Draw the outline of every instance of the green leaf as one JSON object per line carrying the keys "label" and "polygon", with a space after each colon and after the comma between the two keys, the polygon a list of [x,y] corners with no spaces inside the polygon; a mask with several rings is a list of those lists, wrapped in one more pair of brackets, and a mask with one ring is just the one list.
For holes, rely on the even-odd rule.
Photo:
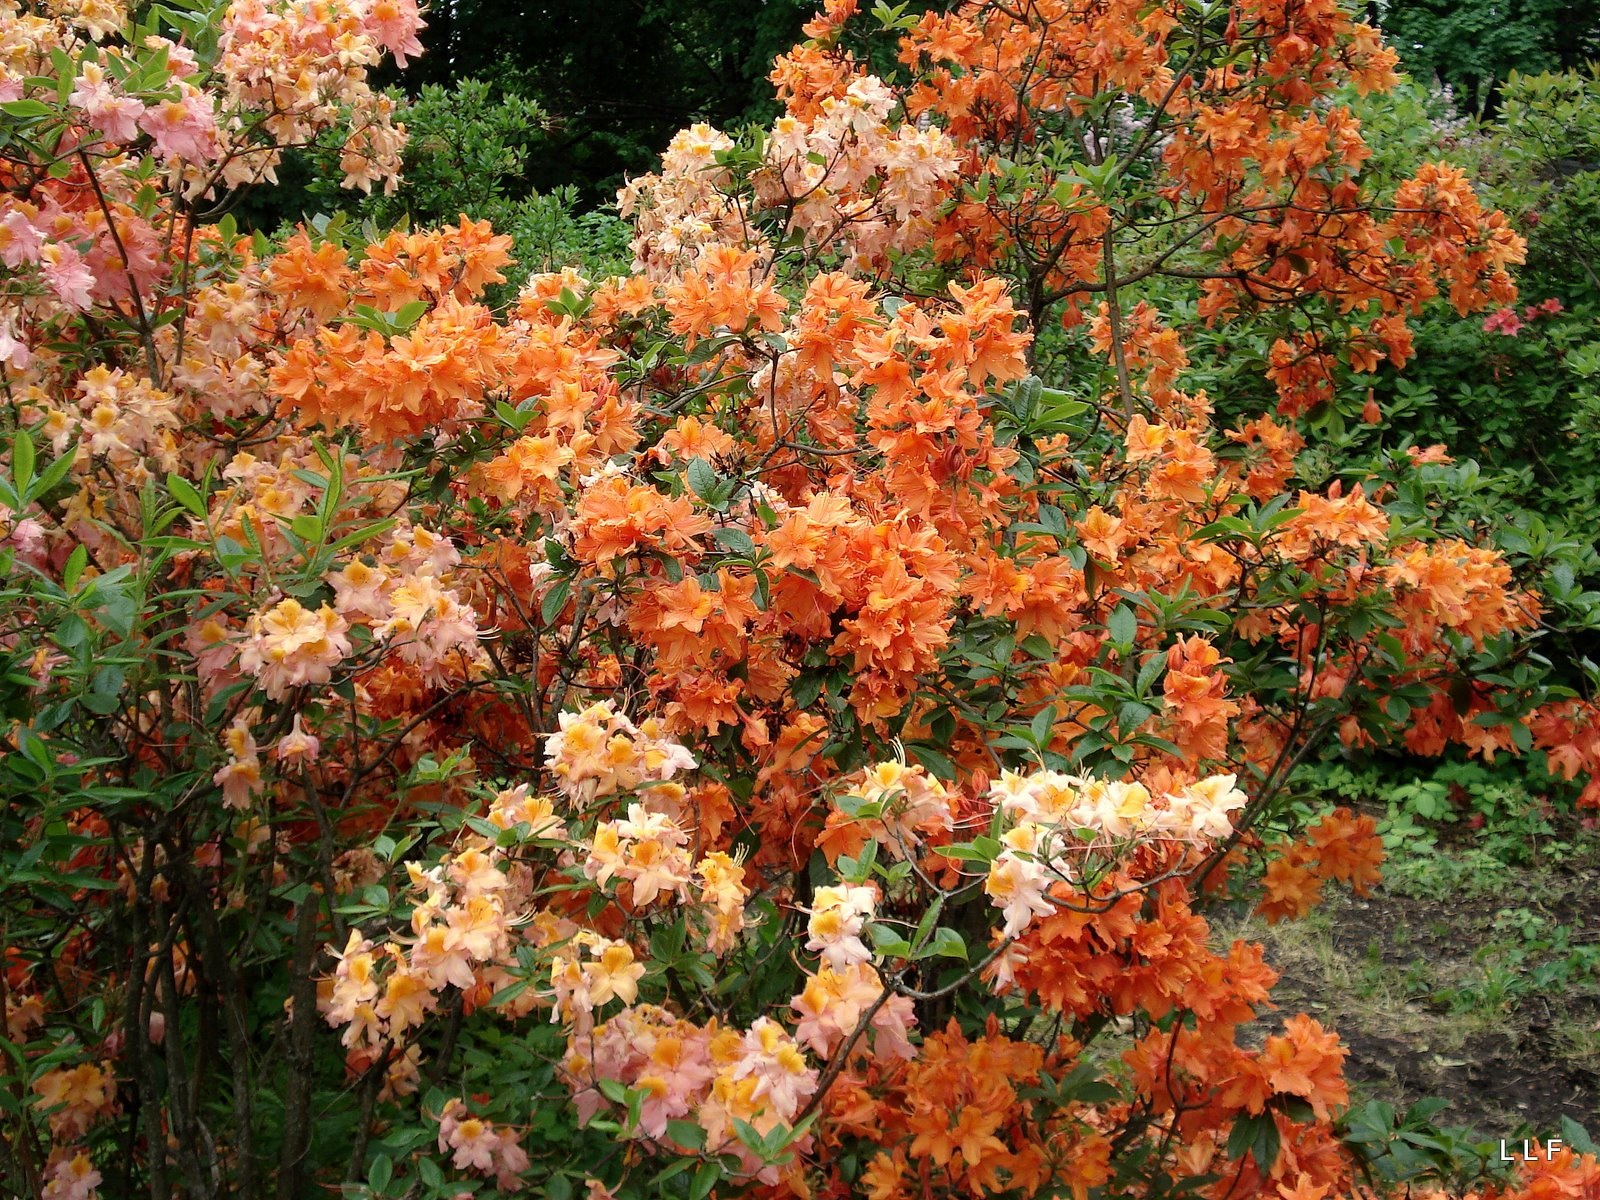
{"label": "green leaf", "polygon": [[1056,712],[1053,705],[1048,705],[1033,717],[1030,726],[1031,741],[1037,746],[1042,748],[1048,745],[1052,738],[1054,725],[1056,718]]}
{"label": "green leaf", "polygon": [[443,1172],[437,1163],[430,1157],[424,1155],[417,1160],[417,1167],[419,1176],[425,1185],[434,1189],[442,1189],[445,1184]]}
{"label": "green leaf", "polygon": [[410,329],[428,310],[430,306],[430,301],[424,300],[417,300],[404,305],[393,314],[392,321],[392,326],[402,331]]}
{"label": "green leaf", "polygon": [[1236,1119],[1230,1133],[1227,1145],[1227,1152],[1230,1159],[1239,1160],[1248,1152],[1254,1155],[1258,1169],[1265,1175],[1277,1159],[1279,1147],[1279,1137],[1274,1114],[1269,1110],[1253,1116],[1242,1115]]}
{"label": "green leaf", "polygon": [[1271,1171],[1278,1158],[1280,1147],[1280,1136],[1276,1121],[1269,1110],[1256,1119],[1259,1123],[1251,1151],[1260,1172],[1264,1177]]}
{"label": "green leaf", "polygon": [[15,487],[22,505],[26,505],[31,498],[30,493],[34,481],[35,451],[31,437],[25,430],[18,430],[14,436],[12,446],[12,468]]}
{"label": "green leaf", "polygon": [[187,511],[202,521],[206,519],[208,511],[202,495],[189,481],[174,473],[169,473],[167,480],[167,488],[172,497]]}
{"label": "green leaf", "polygon": [[960,861],[991,862],[993,857],[972,843],[954,843],[938,847],[937,852],[947,858]]}
{"label": "green leaf", "polygon": [[545,625],[552,625],[565,607],[570,597],[572,589],[571,581],[566,579],[558,579],[550,588],[542,599],[540,607],[541,619]]}
{"label": "green leaf", "polygon": [[689,1200],[703,1200],[710,1195],[712,1189],[722,1175],[721,1168],[714,1162],[701,1163],[694,1176],[689,1193]]}
{"label": "green leaf", "polygon": [[1107,620],[1107,629],[1114,644],[1120,647],[1128,647],[1132,645],[1137,635],[1138,627],[1137,617],[1131,608],[1124,604],[1119,604],[1111,613]]}
{"label": "green leaf", "polygon": [[74,456],[69,450],[56,458],[40,473],[33,491],[35,498],[48,497],[63,480],[73,465]]}
{"label": "green leaf", "polygon": [[954,781],[957,776],[955,765],[948,757],[925,744],[925,743],[905,743],[907,754],[935,777],[946,782]]}
{"label": "green leaf", "polygon": [[393,1160],[386,1154],[380,1154],[374,1160],[369,1170],[368,1179],[369,1185],[374,1192],[381,1194],[386,1190],[392,1178],[393,1170]]}
{"label": "green leaf", "polygon": [[696,458],[689,463],[685,476],[689,488],[700,498],[708,502],[714,502],[719,496],[720,480],[716,472],[704,459]]}
{"label": "green leaf", "polygon": [[681,1120],[669,1120],[667,1124],[667,1134],[675,1142],[692,1150],[698,1150],[704,1147],[706,1140],[706,1133],[703,1127],[696,1122]]}
{"label": "green leaf", "polygon": [[957,930],[947,927],[941,927],[935,931],[930,943],[924,949],[921,955],[953,958],[968,961],[968,952],[964,939]]}
{"label": "green leaf", "polygon": [[64,589],[69,593],[73,592],[87,564],[87,551],[83,544],[75,546],[63,568],[62,581]]}
{"label": "green leaf", "polygon": [[11,117],[22,119],[30,119],[51,116],[54,111],[51,107],[38,100],[28,99],[17,99],[0,103],[0,111]]}
{"label": "green leaf", "polygon": [[90,633],[87,624],[77,613],[69,613],[58,625],[54,635],[54,640],[57,646],[63,649],[72,649],[84,643]]}
{"label": "green leaf", "polygon": [[86,710],[101,716],[108,716],[117,711],[121,703],[118,695],[95,692],[90,692],[81,696],[79,701]]}
{"label": "green leaf", "polygon": [[736,528],[719,528],[712,529],[712,536],[717,542],[735,553],[748,556],[754,554],[756,549],[755,545],[747,532]]}
{"label": "green leaf", "polygon": [[[685,1158],[671,1163],[656,1174],[650,1181],[650,1187],[659,1189],[660,1185],[688,1171],[690,1167],[694,1165],[694,1160]],[[657,1194],[661,1194],[658,1189]]]}
{"label": "green leaf", "polygon": [[910,943],[901,935],[890,927],[880,924],[872,924],[867,927],[868,934],[874,945],[875,952],[881,956],[903,958],[908,957],[912,951]]}
{"label": "green leaf", "polygon": [[1563,1117],[1560,1124],[1564,1141],[1573,1149],[1582,1154],[1600,1154],[1600,1149],[1582,1125],[1571,1117]]}

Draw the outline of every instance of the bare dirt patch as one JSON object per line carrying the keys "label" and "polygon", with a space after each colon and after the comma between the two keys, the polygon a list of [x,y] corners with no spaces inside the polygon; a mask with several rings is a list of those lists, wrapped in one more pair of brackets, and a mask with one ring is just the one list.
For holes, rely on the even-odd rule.
{"label": "bare dirt patch", "polygon": [[[1259,940],[1282,978],[1273,996],[1283,1014],[1303,1010],[1339,1032],[1350,1052],[1346,1065],[1355,1100],[1380,1099],[1401,1107],[1434,1095],[1450,1102],[1436,1123],[1469,1129],[1486,1139],[1558,1134],[1563,1116],[1595,1130],[1600,1126],[1600,851],[1590,850],[1536,869],[1506,870],[1480,891],[1450,896],[1408,895],[1388,885],[1366,899],[1335,895],[1306,920],[1273,927],[1255,920],[1217,920],[1219,935]],[[1398,885],[1417,887],[1416,875]],[[1438,885],[1422,878],[1422,891]]]}

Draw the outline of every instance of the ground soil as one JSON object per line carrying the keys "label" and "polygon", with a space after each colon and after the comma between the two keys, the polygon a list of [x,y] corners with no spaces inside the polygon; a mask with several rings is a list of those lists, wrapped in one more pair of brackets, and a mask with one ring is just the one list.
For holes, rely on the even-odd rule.
{"label": "ground soil", "polygon": [[1346,1065],[1356,1103],[1379,1098],[1400,1107],[1434,1095],[1451,1106],[1433,1119],[1437,1125],[1470,1129],[1484,1139],[1559,1134],[1563,1116],[1600,1133],[1600,972],[1576,969],[1548,987],[1535,987],[1532,972],[1552,956],[1508,928],[1508,916],[1535,930],[1535,940],[1561,925],[1580,955],[1600,941],[1600,859],[1588,858],[1530,874],[1514,873],[1490,894],[1441,900],[1416,898],[1382,887],[1365,899],[1335,894],[1308,920],[1269,928],[1256,920],[1220,924],[1219,933],[1262,941],[1281,979],[1274,995],[1281,1015],[1303,1010],[1339,1032],[1350,1053]]}

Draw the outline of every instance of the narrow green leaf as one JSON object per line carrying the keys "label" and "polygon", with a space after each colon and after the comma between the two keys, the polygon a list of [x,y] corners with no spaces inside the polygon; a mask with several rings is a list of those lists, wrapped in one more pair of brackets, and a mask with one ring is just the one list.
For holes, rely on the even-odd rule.
{"label": "narrow green leaf", "polygon": [[30,435],[24,430],[18,430],[14,436],[12,446],[12,468],[15,487],[22,504],[26,505],[31,498],[30,492],[34,481],[35,449]]}
{"label": "narrow green leaf", "polygon": [[203,521],[207,516],[207,506],[199,491],[188,481],[175,473],[169,473],[167,480],[167,488],[172,497],[188,512]]}

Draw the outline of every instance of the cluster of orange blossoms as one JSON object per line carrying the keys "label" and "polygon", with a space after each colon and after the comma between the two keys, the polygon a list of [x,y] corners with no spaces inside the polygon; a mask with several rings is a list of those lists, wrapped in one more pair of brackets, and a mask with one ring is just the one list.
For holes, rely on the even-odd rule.
{"label": "cluster of orange blossoms", "polygon": [[[1306,912],[1328,880],[1368,889],[1383,853],[1371,819],[1340,808],[1285,845],[1254,827],[1314,725],[1356,747],[1375,738],[1369,695],[1412,751],[1514,749],[1519,731],[1600,804],[1600,717],[1581,700],[1488,724],[1500,698],[1462,675],[1472,655],[1533,629],[1541,607],[1496,551],[1403,525],[1378,481],[1290,494],[1304,437],[1293,422],[1354,374],[1410,357],[1407,317],[1439,293],[1464,312],[1507,302],[1521,244],[1454,169],[1428,165],[1380,204],[1361,190],[1366,147],[1336,88],[1383,89],[1395,58],[1332,0],[1237,0],[1216,35],[1230,62],[1195,71],[1174,51],[1192,6],[1111,0],[963,4],[912,22],[898,46],[908,83],[879,80],[845,50],[856,0],[832,0],[772,74],[786,111],[745,162],[733,138],[697,125],[622,196],[636,230],[633,276],[539,275],[497,309],[510,242],[479,221],[356,244],[302,230],[274,250],[203,227],[181,251],[160,233],[190,219],[172,197],[271,171],[277,143],[308,139],[366,97],[365,66],[418,50],[410,2],[238,3],[223,18],[218,109],[188,48],[170,43],[171,97],[126,96],[85,48],[121,26],[97,4],[7,26],[0,87],[23,89],[57,48],[80,70],[61,119],[76,137],[151,141],[172,205],[151,218],[131,166],[80,154],[57,173],[1,167],[0,283],[19,303],[0,319],[0,371],[22,425],[69,466],[64,493],[0,512],[7,550],[47,578],[109,579],[162,553],[150,618],[126,639],[183,658],[117,726],[139,771],[192,765],[194,839],[177,843],[164,816],[73,864],[105,884],[95,902],[159,913],[181,891],[222,927],[263,905],[330,948],[288,1009],[334,1026],[367,1119],[428,1121],[426,1142],[461,1180],[522,1188],[540,1148],[485,1085],[423,1111],[428,1060],[493,1019],[561,1043],[548,1062],[573,1134],[614,1137],[627,1170],[713,1169],[745,1195],[790,1197],[1091,1194],[1136,1162],[1214,1200],[1312,1200],[1363,1193],[1334,1121],[1349,1100],[1336,1036],[1300,1015],[1250,1049],[1239,1033],[1267,1007],[1274,976],[1255,945],[1214,948],[1202,901],[1251,850],[1271,849],[1260,909],[1271,920]],[[1220,322],[1291,302],[1339,314],[1272,347],[1279,412],[1217,431],[1205,393],[1185,391],[1186,349],[1136,285],[1168,262],[1201,277],[1201,315]],[[118,1113],[124,1057],[189,1034],[148,1000],[114,1035],[32,1080],[50,1200],[95,1195],[94,1139]],[[1032,376],[1033,321],[1059,311],[1117,382],[1064,405]],[[173,1007],[218,991],[209,952],[177,924],[132,950],[174,968],[149,991]],[[1038,151],[1103,93],[1117,121],[1091,131],[1076,172],[1001,162],[996,146]],[[42,971],[9,967],[6,1035],[35,1047],[60,1017]],[[1567,1151],[1481,1199],[1595,1195],[1600,1165]],[[354,187],[390,176],[398,134],[382,106],[339,146]],[[114,365],[99,361],[97,314],[138,312],[150,301]],[[1118,153],[1160,173],[1154,199],[1118,193]],[[45,633],[28,669],[44,694],[71,644]],[[1121,1065],[1073,1093],[1102,1035]],[[1273,687],[1235,686],[1249,656],[1281,667]],[[1274,1155],[1232,1144],[1245,1124],[1276,1132]],[[110,842],[107,817],[76,812],[73,834]],[[1152,203],[1180,244],[1152,252]],[[147,528],[159,475],[177,507]]]}

